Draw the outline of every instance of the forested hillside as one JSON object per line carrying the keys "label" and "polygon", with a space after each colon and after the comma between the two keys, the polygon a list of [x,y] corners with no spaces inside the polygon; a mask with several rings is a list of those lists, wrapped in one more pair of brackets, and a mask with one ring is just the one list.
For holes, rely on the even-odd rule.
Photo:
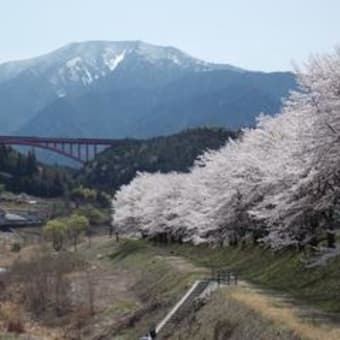
{"label": "forested hillside", "polygon": [[138,172],[146,171],[151,173],[158,172],[166,173],[172,171],[186,172],[193,164],[195,159],[201,154],[208,149],[217,149],[224,145],[229,138],[235,138],[239,133],[219,128],[198,128],[196,129],[191,129],[175,135],[164,137],[158,137],[147,140],[128,140],[122,141],[119,145],[105,151],[80,171],[79,180],[85,185],[93,186],[99,189],[113,192],[122,185],[129,183]]}
{"label": "forested hillside", "polygon": [[34,153],[30,152],[26,155],[20,153],[11,148],[3,146],[0,146],[0,185],[7,190],[15,193],[19,193],[23,192],[32,195],[43,197],[54,197],[63,195],[65,191],[70,186],[71,178],[69,171],[62,168],[43,165],[37,161]]}
{"label": "forested hillside", "polygon": [[30,152],[25,155],[18,152],[12,148],[0,146],[0,183],[7,190],[16,193],[26,192],[25,193],[42,197],[54,197],[61,196],[70,191],[79,184],[108,192],[113,194],[121,185],[127,184],[133,179],[137,172],[147,171],[152,173],[157,172],[167,173],[172,171],[187,172],[193,164],[195,159],[209,149],[213,150],[222,147],[229,138],[236,138],[239,133],[219,128],[198,128],[185,131],[175,135],[144,140],[127,139],[118,141],[115,147],[109,149],[98,155],[96,159],[86,165],[78,171],[58,166],[49,166],[38,162],[34,153]]}

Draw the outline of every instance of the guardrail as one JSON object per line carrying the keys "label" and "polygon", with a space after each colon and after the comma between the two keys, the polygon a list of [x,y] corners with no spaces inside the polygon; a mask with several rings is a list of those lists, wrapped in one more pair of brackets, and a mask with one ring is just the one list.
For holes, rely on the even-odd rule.
{"label": "guardrail", "polygon": [[[156,327],[155,330],[153,330],[148,334],[155,333],[157,338],[161,332],[163,333],[165,327],[173,322],[179,321],[183,319],[194,308],[195,300],[201,296],[210,295],[210,293],[218,288],[222,285],[238,285],[238,274],[227,269],[212,269],[209,277],[199,280],[195,281],[191,287],[187,291],[183,296],[175,305]],[[145,337],[141,337],[140,339],[156,339],[150,335],[146,335]]]}

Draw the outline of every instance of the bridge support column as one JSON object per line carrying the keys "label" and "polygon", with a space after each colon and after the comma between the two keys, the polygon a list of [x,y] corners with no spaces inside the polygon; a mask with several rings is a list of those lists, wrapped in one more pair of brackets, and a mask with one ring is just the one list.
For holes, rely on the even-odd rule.
{"label": "bridge support column", "polygon": [[90,144],[86,143],[86,162],[90,161],[89,160],[89,145]]}
{"label": "bridge support column", "polygon": [[81,160],[81,146],[79,143],[77,146],[78,159]]}

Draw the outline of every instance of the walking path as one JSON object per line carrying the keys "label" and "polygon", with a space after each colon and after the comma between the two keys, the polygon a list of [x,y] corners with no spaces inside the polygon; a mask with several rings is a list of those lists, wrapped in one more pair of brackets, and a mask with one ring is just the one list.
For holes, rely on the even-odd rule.
{"label": "walking path", "polygon": [[232,298],[243,303],[279,325],[283,324],[296,333],[300,337],[315,340],[340,340],[340,315],[328,314],[308,306],[303,306],[286,295],[280,295],[270,291],[261,289],[242,280],[237,287],[230,288],[226,293],[226,298]]}
{"label": "walking path", "polygon": [[[226,298],[232,298],[246,305],[250,308],[261,314],[264,318],[269,319],[281,326],[283,324],[296,333],[296,335],[302,338],[314,340],[340,340],[340,315],[334,314],[326,313],[310,306],[303,305],[286,294],[282,294],[266,289],[262,289],[245,281],[239,281],[237,286],[231,286],[226,288]],[[164,257],[174,266],[184,270],[190,268],[191,270],[196,266],[186,259],[178,256]],[[204,268],[195,268],[199,272],[204,272]]]}

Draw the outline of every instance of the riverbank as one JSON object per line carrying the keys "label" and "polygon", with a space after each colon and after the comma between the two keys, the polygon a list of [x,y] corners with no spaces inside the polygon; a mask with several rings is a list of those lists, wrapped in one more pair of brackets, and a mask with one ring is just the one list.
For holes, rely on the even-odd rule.
{"label": "riverbank", "polygon": [[[183,295],[195,280],[209,275],[211,268],[231,266],[239,273],[241,280],[237,287],[225,287],[218,290],[203,304],[192,310],[162,335],[165,339],[266,339],[270,340],[327,339],[339,339],[339,324],[331,321],[325,313],[319,312],[326,319],[318,318],[314,312],[319,309],[307,309],[285,291],[271,290],[265,287],[274,282],[277,276],[283,278],[283,272],[295,267],[291,265],[293,261],[290,253],[268,254],[257,249],[213,249],[206,247],[193,247],[186,245],[156,245],[140,240],[122,240],[118,243],[106,236],[97,236],[93,238],[91,248],[86,240],[79,245],[77,254],[68,250],[60,255],[69,262],[76,256],[77,262],[83,264],[68,268],[65,276],[73,294],[65,293],[69,297],[70,308],[64,317],[54,317],[50,321],[31,317],[22,304],[17,306],[23,314],[22,320],[25,334],[38,339],[69,339],[78,334],[81,339],[109,339],[134,340],[145,333],[160,321]],[[88,305],[89,287],[91,287],[94,314],[86,314],[86,323],[78,323],[78,312]],[[37,254],[41,246],[36,245],[20,250],[22,258],[28,259],[26,254]],[[249,284],[247,278],[257,280],[268,278],[261,284]],[[5,331],[9,321],[3,320],[1,331]],[[45,256],[57,255],[48,250]],[[6,316],[6,311],[2,310],[0,318]],[[284,266],[285,260],[291,264]],[[6,307],[6,301],[1,304]]]}
{"label": "riverbank", "polygon": [[304,253],[289,249],[274,252],[269,249],[265,249],[258,246],[249,245],[236,247],[212,248],[204,245],[198,246],[174,244],[166,246],[167,251],[186,258],[197,265],[209,268],[227,268],[236,272],[244,279],[258,286],[291,296],[301,303],[313,306],[327,313],[340,313],[340,293],[339,289],[340,275],[340,256],[331,257],[321,265],[311,265],[316,259],[312,253]]}

